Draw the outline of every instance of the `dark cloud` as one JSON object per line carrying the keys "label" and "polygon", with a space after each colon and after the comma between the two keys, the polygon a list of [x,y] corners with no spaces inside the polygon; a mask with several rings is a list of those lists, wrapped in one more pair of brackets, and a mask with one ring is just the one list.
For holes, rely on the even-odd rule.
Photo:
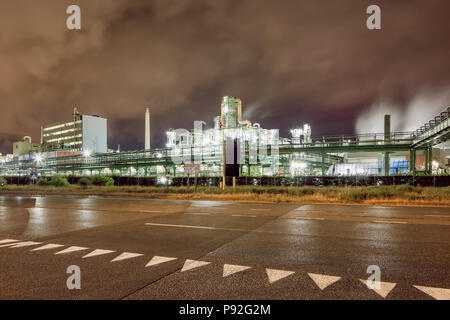
{"label": "dark cloud", "polygon": [[[131,1],[121,0],[33,1],[18,0],[0,2],[0,111],[0,152],[11,152],[10,141],[28,135],[39,141],[40,124],[68,118],[74,105],[83,113],[103,115],[109,119],[109,144],[113,149],[120,143],[122,149],[142,148],[143,144],[144,110],[148,105],[152,112],[152,144],[162,146],[164,142],[164,132],[169,128],[191,128],[194,120],[204,120],[210,123],[219,110],[220,98],[227,94],[242,97],[245,114],[266,128],[280,128],[284,136],[291,127],[307,122],[312,124],[313,135],[351,133],[378,109],[395,110],[427,108],[434,111],[444,108],[445,100],[433,98],[448,93],[450,86],[450,51],[448,14],[450,7],[449,1],[376,1],[382,10],[382,31],[369,31],[365,26],[367,6],[373,1],[356,0],[326,1],[249,0],[241,1],[177,0]],[[77,3],[82,9],[82,31],[70,31],[65,28],[66,6]],[[417,113],[418,122],[423,122],[428,119],[419,119],[431,112]]]}

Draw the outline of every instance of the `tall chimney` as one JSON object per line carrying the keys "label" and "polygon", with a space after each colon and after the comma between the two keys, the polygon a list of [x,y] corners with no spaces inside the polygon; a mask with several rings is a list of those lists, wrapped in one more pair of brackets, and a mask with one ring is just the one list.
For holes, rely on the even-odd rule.
{"label": "tall chimney", "polygon": [[145,117],[145,150],[149,150],[150,148],[150,113],[149,108],[146,108]]}

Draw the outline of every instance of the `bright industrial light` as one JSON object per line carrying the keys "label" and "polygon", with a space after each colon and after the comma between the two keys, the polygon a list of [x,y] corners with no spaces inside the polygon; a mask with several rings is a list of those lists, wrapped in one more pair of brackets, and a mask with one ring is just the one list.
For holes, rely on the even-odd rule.
{"label": "bright industrial light", "polygon": [[91,152],[89,150],[85,150],[84,152],[83,150],[83,154],[85,157],[89,157],[91,154]]}
{"label": "bright industrial light", "polygon": [[291,129],[290,132],[293,137],[298,137],[303,134],[303,130],[301,128],[297,128],[295,129]]}
{"label": "bright industrial light", "polygon": [[41,162],[42,160],[42,156],[39,154],[38,153],[35,157],[36,162]]}
{"label": "bright industrial light", "polygon": [[163,177],[161,177],[160,180],[161,183],[164,184],[167,182],[167,178]]}
{"label": "bright industrial light", "polygon": [[162,158],[162,154],[161,153],[157,153],[156,157],[157,155],[157,158]]}
{"label": "bright industrial light", "polygon": [[357,168],[356,172],[358,173],[356,174],[362,174],[366,171],[362,168]]}

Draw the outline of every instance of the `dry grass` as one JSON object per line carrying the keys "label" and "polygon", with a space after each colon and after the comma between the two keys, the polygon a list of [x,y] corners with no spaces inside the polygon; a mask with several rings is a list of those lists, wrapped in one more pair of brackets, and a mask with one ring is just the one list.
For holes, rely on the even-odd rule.
{"label": "dry grass", "polygon": [[118,186],[107,186],[103,187],[95,186],[84,188],[74,185],[66,187],[38,186],[21,186],[9,185],[0,193],[53,194],[68,194],[77,195],[81,194],[96,195],[135,196],[149,198],[191,200],[252,201],[275,202],[327,203],[336,203],[398,205],[427,205],[450,206],[450,187],[414,187],[409,185],[387,186],[350,187],[268,187],[238,186],[234,192],[230,186],[224,191],[217,187],[199,187],[196,193],[193,187],[168,187]]}

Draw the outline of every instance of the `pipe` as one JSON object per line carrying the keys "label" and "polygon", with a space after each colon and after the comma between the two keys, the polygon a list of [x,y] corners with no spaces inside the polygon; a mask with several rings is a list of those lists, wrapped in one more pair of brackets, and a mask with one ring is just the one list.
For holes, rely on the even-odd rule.
{"label": "pipe", "polygon": [[247,124],[248,128],[251,128],[252,125],[250,121],[246,120],[241,120],[242,116],[242,103],[241,99],[237,98],[238,102],[238,123],[241,124]]}

